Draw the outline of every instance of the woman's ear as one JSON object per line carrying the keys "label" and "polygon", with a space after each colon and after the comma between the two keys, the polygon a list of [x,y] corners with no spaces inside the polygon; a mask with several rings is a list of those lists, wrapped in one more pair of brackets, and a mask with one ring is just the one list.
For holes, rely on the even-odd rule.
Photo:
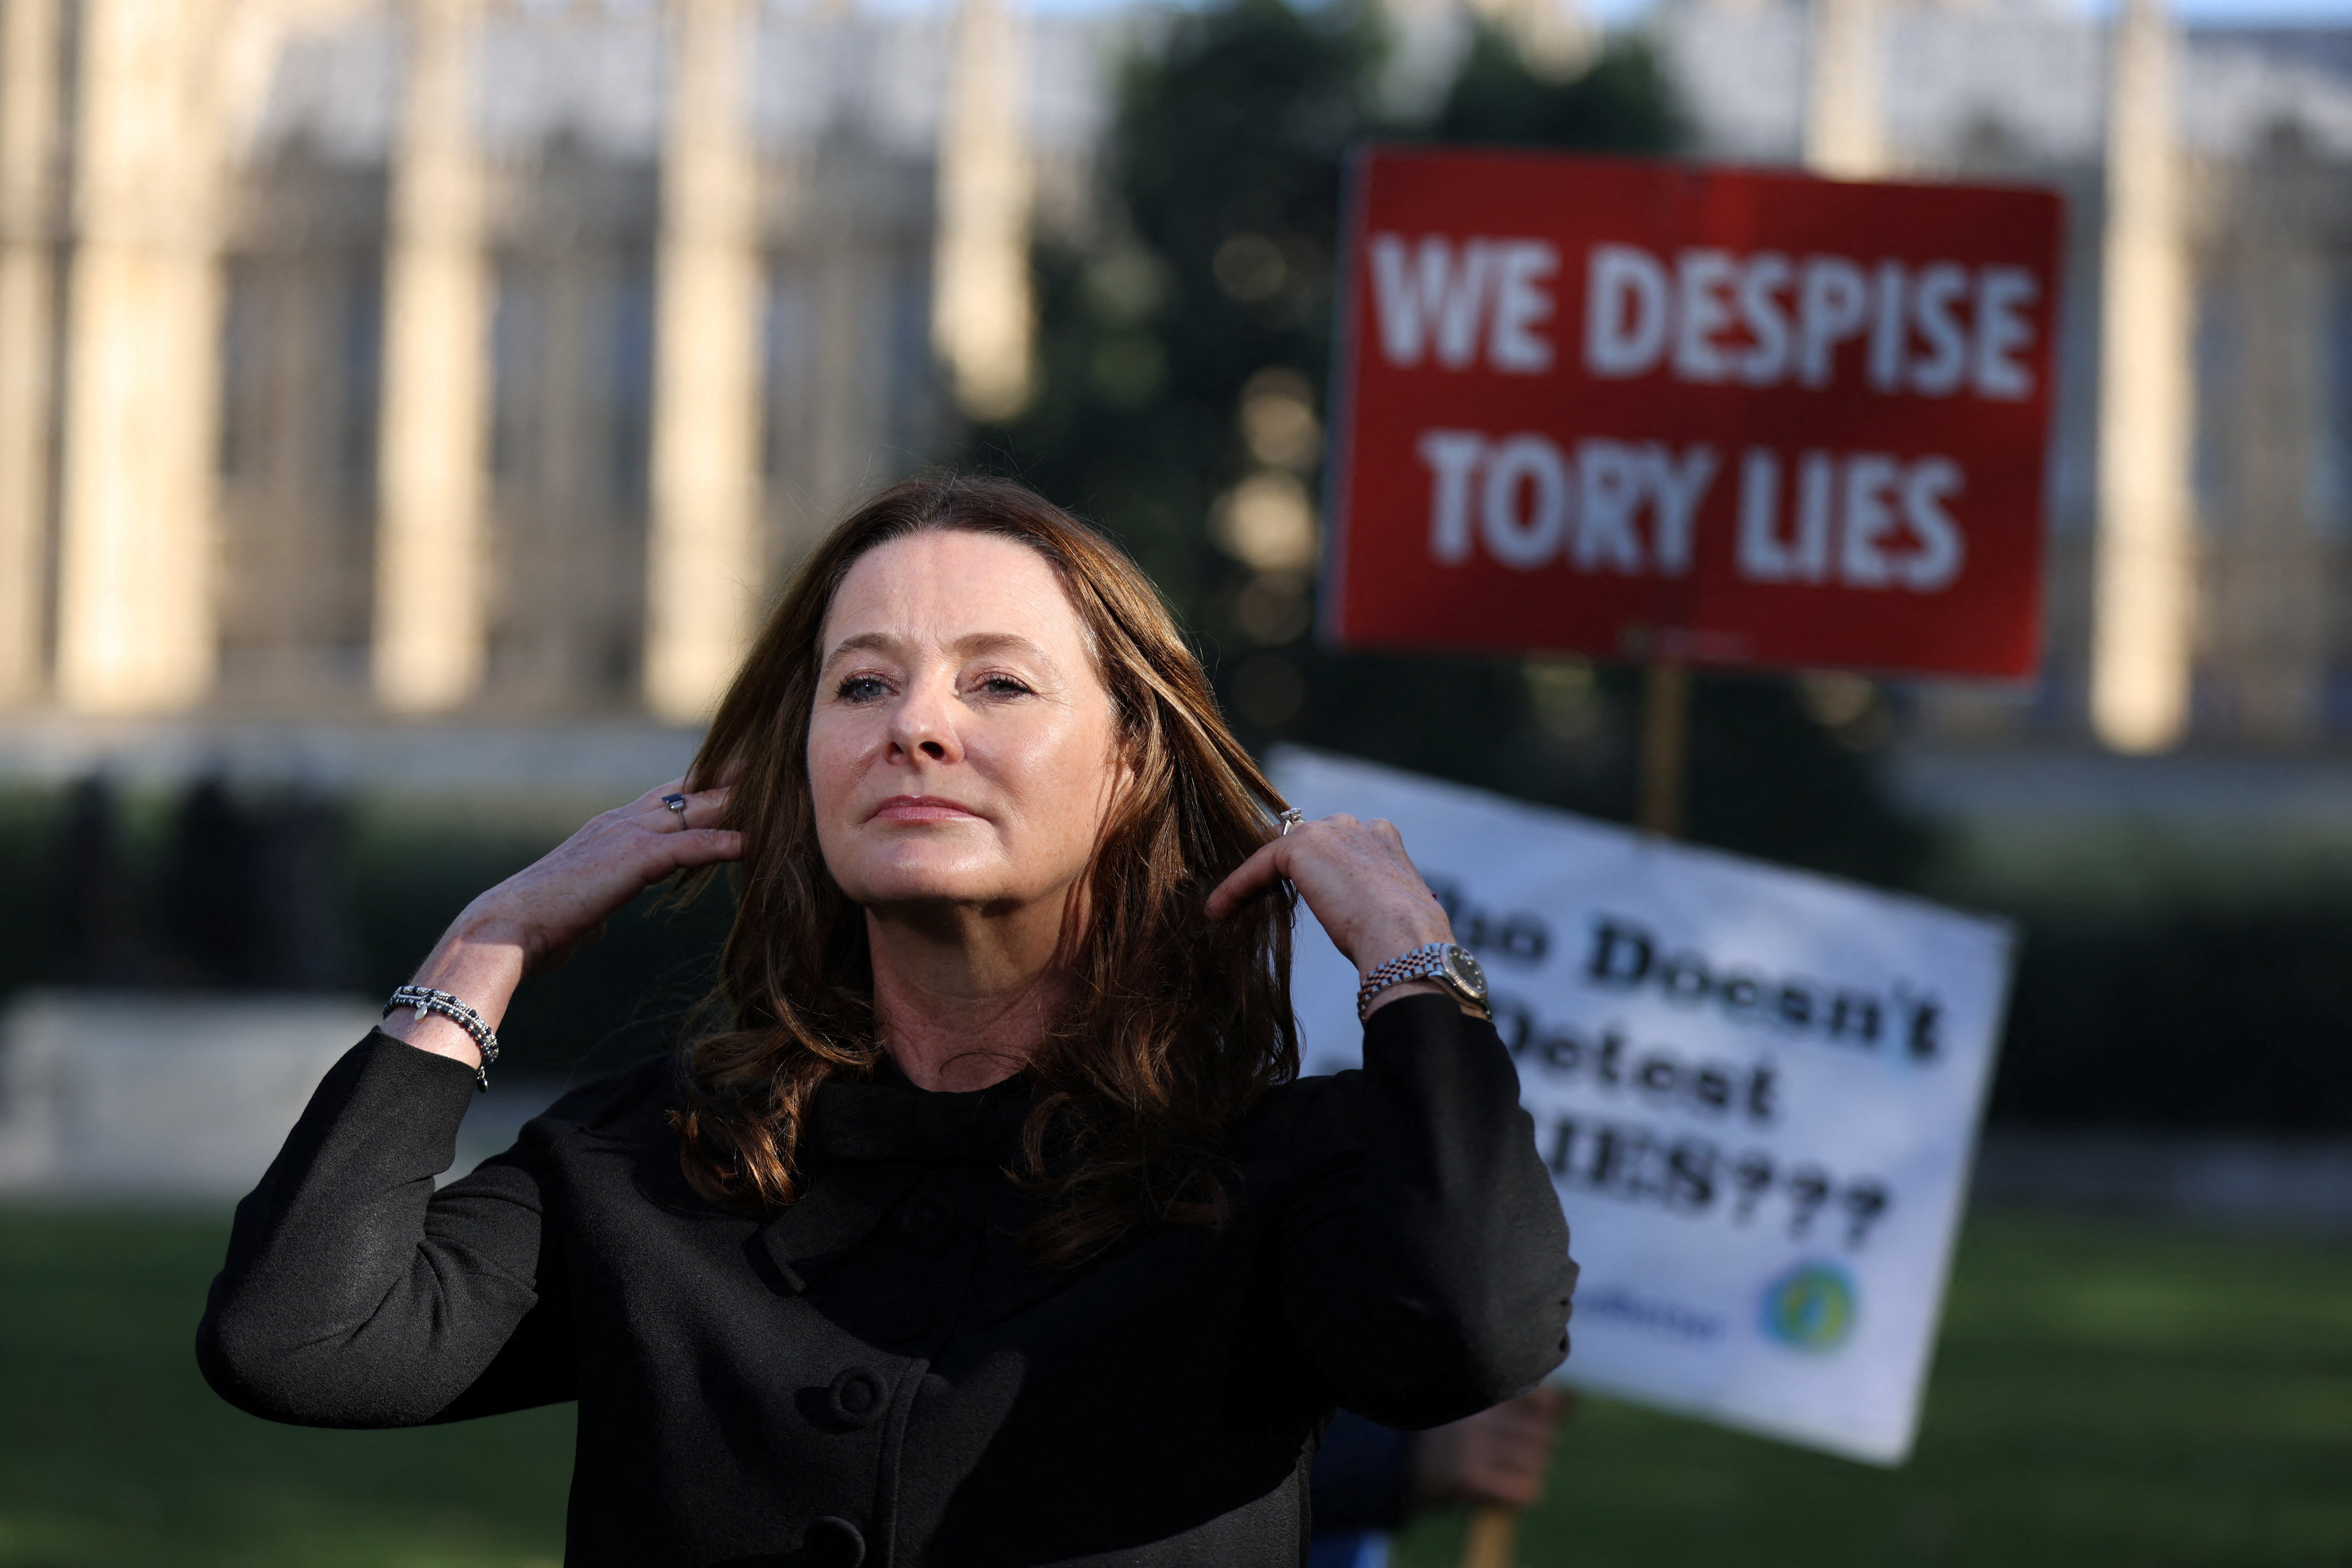
{"label": "woman's ear", "polygon": [[1122,799],[1134,786],[1139,771],[1136,754],[1139,742],[1123,732],[1114,736],[1111,748],[1111,771],[1114,799]]}
{"label": "woman's ear", "polygon": [[1138,755],[1141,743],[1139,738],[1131,736],[1122,731],[1114,734],[1102,817],[1102,826],[1107,831],[1110,823],[1129,802],[1139,785],[1140,769]]}

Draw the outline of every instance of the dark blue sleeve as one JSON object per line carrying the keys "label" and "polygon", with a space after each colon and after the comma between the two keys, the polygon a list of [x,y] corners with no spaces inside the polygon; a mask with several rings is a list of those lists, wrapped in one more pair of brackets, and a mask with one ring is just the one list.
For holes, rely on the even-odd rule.
{"label": "dark blue sleeve", "polygon": [[1316,1533],[1396,1529],[1403,1522],[1408,1489],[1411,1434],[1341,1410],[1325,1432],[1311,1473],[1311,1521]]}

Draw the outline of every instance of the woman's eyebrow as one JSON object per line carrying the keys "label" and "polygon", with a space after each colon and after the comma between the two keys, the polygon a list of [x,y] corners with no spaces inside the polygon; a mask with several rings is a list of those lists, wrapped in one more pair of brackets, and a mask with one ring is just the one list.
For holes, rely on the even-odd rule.
{"label": "woman's eyebrow", "polygon": [[953,652],[966,658],[999,653],[1013,653],[1024,656],[1052,670],[1058,670],[1057,663],[1040,644],[1027,637],[1011,632],[983,632],[970,634],[952,644]]}
{"label": "woman's eyebrow", "polygon": [[[1032,639],[1012,632],[978,632],[958,638],[950,646],[950,652],[967,658],[998,653],[1012,653],[1024,656],[1058,673],[1058,664],[1043,646]],[[903,660],[907,657],[905,644],[898,637],[885,631],[873,631],[848,637],[836,645],[824,661],[826,667],[853,652],[870,651]]]}
{"label": "woman's eyebrow", "polygon": [[827,667],[846,654],[857,651],[873,651],[895,657],[902,655],[902,646],[898,639],[887,633],[877,631],[860,634],[845,638],[833,648],[824,661]]}

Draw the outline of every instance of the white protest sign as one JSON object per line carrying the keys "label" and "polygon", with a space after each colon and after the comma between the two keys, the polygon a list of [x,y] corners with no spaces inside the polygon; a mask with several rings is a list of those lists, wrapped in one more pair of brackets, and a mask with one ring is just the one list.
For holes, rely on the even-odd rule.
{"label": "white protest sign", "polygon": [[[1581,1267],[1566,1382],[1876,1463],[1899,1464],[1910,1450],[2007,992],[2011,934],[2000,923],[1349,760],[1291,750],[1275,758],[1275,782],[1307,815],[1389,818],[1487,972],[1541,1153],[1553,1173]],[[1302,921],[1293,984],[1307,1072],[1339,1071],[1360,1061],[1355,972],[1310,921]]]}

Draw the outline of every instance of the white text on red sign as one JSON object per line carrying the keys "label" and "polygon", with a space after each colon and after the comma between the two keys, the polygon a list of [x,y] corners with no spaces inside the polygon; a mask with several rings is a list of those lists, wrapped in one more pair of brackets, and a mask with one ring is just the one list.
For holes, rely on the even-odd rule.
{"label": "white text on red sign", "polygon": [[[1595,379],[1628,379],[1660,372],[1690,384],[1825,388],[1837,383],[1842,348],[1859,343],[1861,384],[1876,393],[2017,401],[2032,397],[2038,279],[2023,267],[1894,260],[1689,247],[1664,256],[1630,244],[1599,244],[1585,256],[1580,353],[1572,360]],[[1391,365],[1523,375],[1551,374],[1562,363],[1553,335],[1564,326],[1555,292],[1562,271],[1559,247],[1539,238],[1370,236],[1368,249],[1381,354]]]}
{"label": "white text on red sign", "polygon": [[[1501,565],[1522,573],[1563,563],[1576,572],[1682,577],[1692,568],[1700,510],[1723,465],[1716,447],[1591,438],[1569,449],[1536,432],[1494,437],[1468,430],[1432,429],[1420,437],[1417,452],[1431,475],[1428,552],[1441,565],[1460,565],[1478,548]],[[1958,464],[1933,454],[1907,461],[1885,454],[1804,452],[1792,466],[1771,448],[1749,447],[1741,454],[1738,470],[1736,572],[1748,581],[1934,593],[1952,584],[1965,560],[1965,540],[1948,507],[1964,485]]]}

